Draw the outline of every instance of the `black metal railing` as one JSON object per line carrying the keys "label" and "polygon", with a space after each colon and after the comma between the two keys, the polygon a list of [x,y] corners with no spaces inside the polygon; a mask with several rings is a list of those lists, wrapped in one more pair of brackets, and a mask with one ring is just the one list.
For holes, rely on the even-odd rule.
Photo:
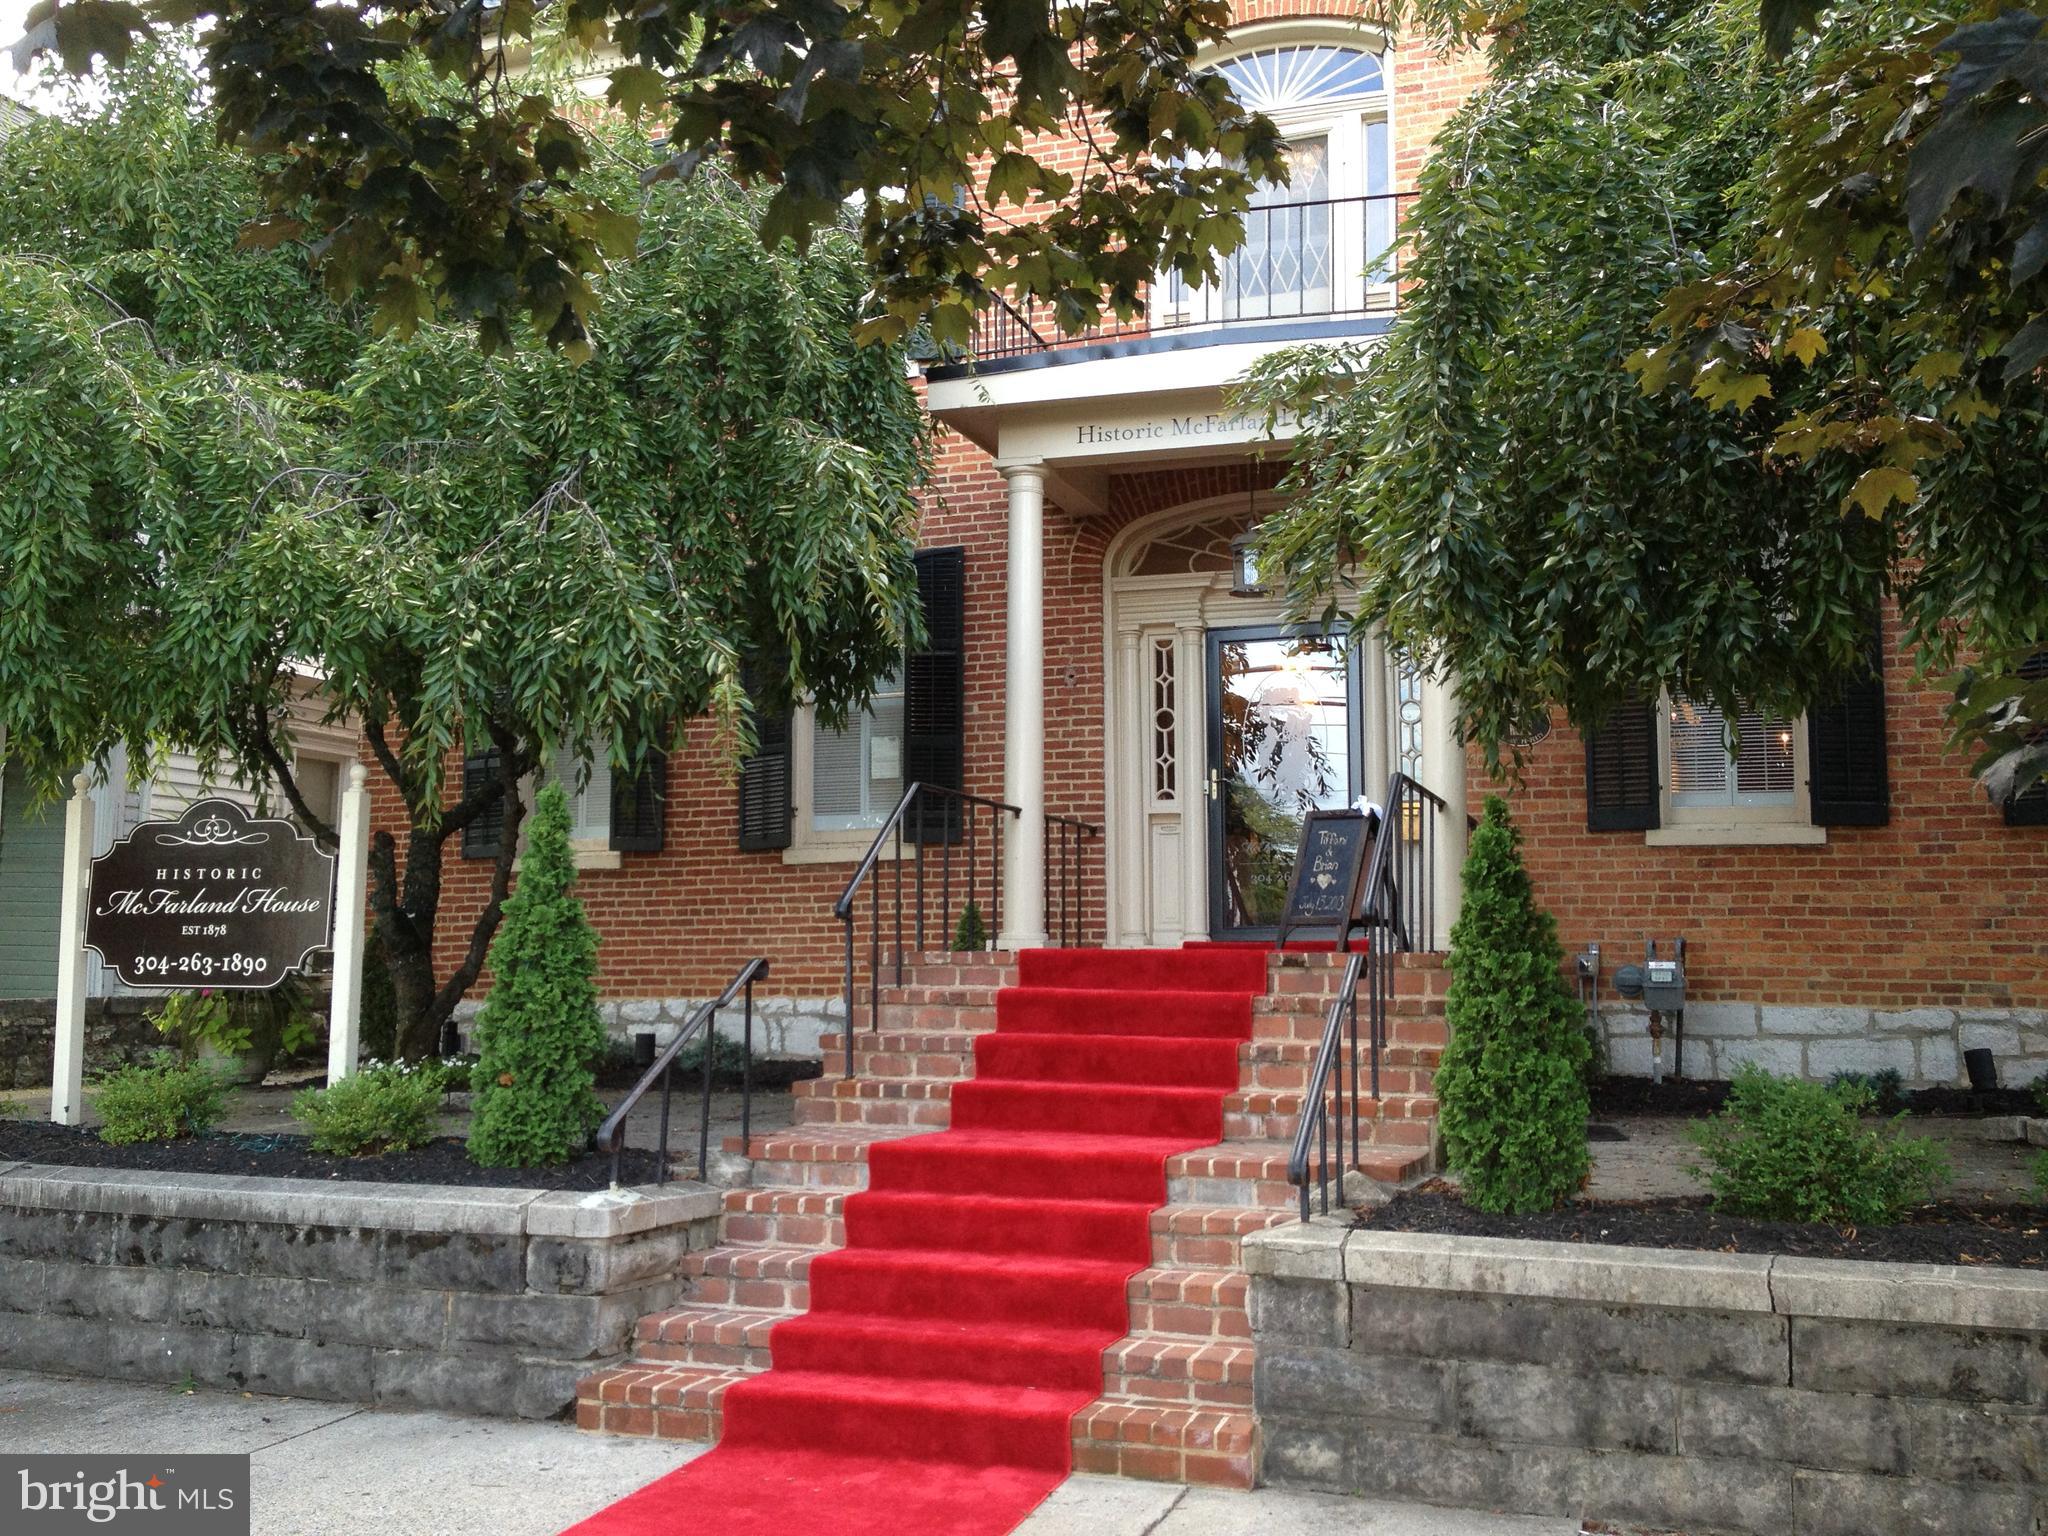
{"label": "black metal railing", "polygon": [[[1447,802],[1403,773],[1392,776],[1370,853],[1361,913],[1367,929],[1363,951],[1351,954],[1328,1012],[1320,1045],[1306,1088],[1288,1166],[1288,1180],[1299,1189],[1301,1219],[1310,1219],[1312,1182],[1319,1192],[1321,1211],[1328,1213],[1333,1180],[1342,1203],[1344,1174],[1357,1159],[1361,1145],[1362,1103],[1380,1096],[1382,1057],[1394,1004],[1396,955],[1437,943],[1436,869],[1438,818]],[[1361,1039],[1359,996],[1361,981],[1365,991],[1365,1029]]]}
{"label": "black metal railing", "polygon": [[1046,919],[1049,941],[1059,947],[1078,946],[1085,931],[1086,903],[1086,843],[1100,836],[1101,827],[1070,817],[1048,813],[1045,818],[1046,844],[1044,882]]}
{"label": "black metal railing", "polygon": [[[879,831],[836,902],[833,915],[842,924],[844,943],[845,1074],[853,1076],[857,999],[857,921],[864,889],[868,911],[868,1022],[871,1030],[879,1026],[878,998],[884,964],[884,933],[888,929],[896,984],[903,982],[906,953],[924,953],[929,933],[936,931],[940,948],[951,949],[963,926],[979,929],[984,945],[991,945],[1000,929],[1004,825],[1022,815],[1015,806],[935,785],[911,783]],[[877,872],[892,845],[893,893],[885,907],[883,887],[891,881]],[[977,922],[964,923],[971,906]]]}
{"label": "black metal railing", "polygon": [[611,1185],[619,1187],[628,1116],[658,1079],[661,1090],[661,1110],[659,1123],[657,1185],[668,1182],[673,1066],[690,1041],[701,1034],[704,1042],[700,1099],[698,1177],[702,1181],[708,1173],[711,1092],[716,1053],[715,1040],[717,1014],[739,998],[743,999],[741,1119],[742,1140],[750,1138],[753,990],[755,982],[769,974],[769,961],[759,956],[745,963],[718,997],[704,1004],[685,1022],[641,1078],[604,1120],[593,1138],[595,1147],[612,1155]]}
{"label": "black metal railing", "polygon": [[1049,352],[1066,347],[1185,329],[1305,320],[1335,320],[1391,313],[1399,298],[1400,222],[1413,193],[1386,194],[1265,204],[1245,211],[1243,243],[1220,263],[1216,281],[1195,286],[1170,273],[1152,286],[1145,314],[1130,321],[1111,320],[1074,331],[1065,330],[1048,301],[1000,296],[979,313],[966,355],[979,361]]}

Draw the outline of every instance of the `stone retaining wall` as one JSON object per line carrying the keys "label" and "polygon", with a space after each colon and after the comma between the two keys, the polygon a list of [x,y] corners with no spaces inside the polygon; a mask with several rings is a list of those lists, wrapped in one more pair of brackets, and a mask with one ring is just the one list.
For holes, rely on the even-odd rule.
{"label": "stone retaining wall", "polygon": [[[1687,1077],[1727,1079],[1743,1064],[1755,1062],[1774,1074],[1824,1080],[1839,1072],[1897,1071],[1908,1087],[1966,1084],[1962,1053],[1969,1048],[1991,1048],[2004,1086],[2024,1086],[2048,1073],[2048,1011],[2033,1009],[1874,1008],[1866,1006],[1801,1006],[1703,1001],[1685,1010],[1685,1061]],[[1602,1008],[1600,1015],[1610,1070],[1618,1074],[1646,1077],[1652,1072],[1647,1013],[1623,1006]],[[1675,1054],[1667,1023],[1663,1052],[1664,1071],[1671,1072]]]}
{"label": "stone retaining wall", "polygon": [[[843,998],[757,995],[754,1001],[753,1038],[756,1057],[817,1060],[821,1055],[820,1036],[837,1031],[844,1016]],[[654,1033],[658,1049],[667,1045],[677,1031],[709,998],[675,998],[601,999],[598,1010],[611,1036],[628,1042],[636,1033]],[[743,1038],[744,1014],[738,1005],[721,1010],[714,1021],[718,1033],[736,1042]],[[457,1024],[466,1031],[483,1004],[467,1000],[456,1008]]]}
{"label": "stone retaining wall", "polygon": [[[49,1088],[53,1075],[55,1003],[53,999],[0,999],[0,1091],[22,1088]],[[87,999],[86,1008],[85,1066],[88,1075],[142,1060],[165,1044],[163,1037],[148,1020],[145,1012],[159,1000],[153,997],[117,996]]]}
{"label": "stone retaining wall", "polygon": [[1683,1530],[1778,1536],[2038,1536],[2048,1529],[2048,1276],[2027,1271],[1795,1259],[1379,1232],[1316,1225],[1287,1227],[1246,1238],[1264,1481],[1282,1485]]}
{"label": "stone retaining wall", "polygon": [[0,1163],[0,1366],[372,1403],[395,1403],[537,1419],[570,1409],[579,1377],[628,1355],[639,1316],[674,1303],[683,1254],[714,1245],[721,1196],[696,1184],[588,1194],[80,1169]]}

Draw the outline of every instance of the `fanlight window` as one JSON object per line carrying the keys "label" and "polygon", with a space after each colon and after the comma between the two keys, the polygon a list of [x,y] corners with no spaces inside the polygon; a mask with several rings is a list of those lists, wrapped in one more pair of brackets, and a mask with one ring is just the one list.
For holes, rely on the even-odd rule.
{"label": "fanlight window", "polygon": [[1252,110],[1272,114],[1340,103],[1382,92],[1385,79],[1377,56],[1340,46],[1274,46],[1240,55],[1218,64],[1218,72],[1230,81],[1241,102]]}

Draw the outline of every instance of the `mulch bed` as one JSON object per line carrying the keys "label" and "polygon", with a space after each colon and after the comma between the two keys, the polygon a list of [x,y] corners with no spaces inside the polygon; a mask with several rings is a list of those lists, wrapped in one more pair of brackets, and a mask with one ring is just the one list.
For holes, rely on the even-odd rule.
{"label": "mulch bed", "polygon": [[1730,1216],[1713,1211],[1705,1199],[1575,1202],[1562,1210],[1522,1216],[1488,1214],[1469,1207],[1443,1181],[1433,1181],[1357,1215],[1358,1226],[1387,1230],[1722,1252],[1947,1264],[2048,1267],[2048,1207],[1940,1201],[1914,1210],[1900,1225],[1859,1230]]}
{"label": "mulch bed", "polygon": [[[1654,1084],[1649,1078],[1609,1076],[1598,1080],[1591,1092],[1591,1112],[1596,1121],[1631,1115],[1668,1115],[1702,1117],[1718,1112],[1726,1102],[1730,1084],[1721,1080],[1669,1079]],[[1901,1107],[1912,1116],[2040,1115],[2043,1111],[2031,1087],[2006,1087],[1984,1093],[1945,1086],[1908,1090],[1901,1095]]]}
{"label": "mulch bed", "polygon": [[[470,1161],[463,1140],[443,1137],[414,1150],[352,1158],[313,1153],[306,1137],[287,1134],[217,1132],[167,1143],[106,1144],[91,1128],[56,1125],[46,1121],[0,1120],[0,1162],[19,1160],[66,1166],[259,1176],[270,1178],[584,1191],[603,1189],[611,1182],[611,1157],[589,1152],[574,1162],[531,1169],[483,1168]],[[657,1153],[628,1148],[622,1162],[621,1181],[628,1184],[654,1183],[658,1168]]]}

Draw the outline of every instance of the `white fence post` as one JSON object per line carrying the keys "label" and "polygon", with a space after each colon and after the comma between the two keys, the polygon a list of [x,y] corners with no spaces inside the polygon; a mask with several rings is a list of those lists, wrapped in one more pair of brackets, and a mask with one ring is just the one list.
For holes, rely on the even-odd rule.
{"label": "white fence post", "polygon": [[85,946],[86,913],[94,845],[94,809],[90,777],[82,772],[73,779],[74,795],[67,801],[59,923],[59,944],[51,1106],[51,1119],[56,1124],[77,1125],[83,1120],[84,1016],[87,972]]}
{"label": "white fence post", "polygon": [[332,947],[334,970],[331,1000],[328,1081],[330,1085],[353,1075],[358,1070],[365,935],[369,817],[366,769],[361,763],[350,764],[339,820],[339,846]]}

